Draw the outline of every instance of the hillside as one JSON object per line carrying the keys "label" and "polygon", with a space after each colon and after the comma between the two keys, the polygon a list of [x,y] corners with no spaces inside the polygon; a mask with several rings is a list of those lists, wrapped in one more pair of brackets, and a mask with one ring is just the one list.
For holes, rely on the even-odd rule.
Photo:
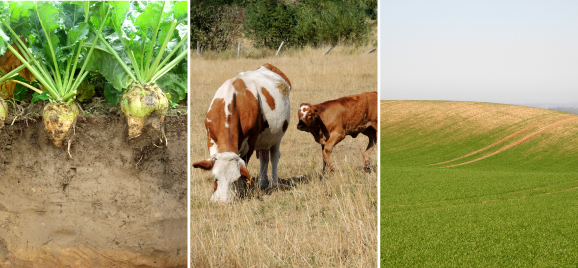
{"label": "hillside", "polygon": [[431,101],[381,101],[381,263],[387,267],[396,266],[548,266],[554,265],[571,266],[578,262],[578,241],[575,235],[578,206],[577,196],[578,184],[578,143],[578,115],[548,110],[518,106],[486,103]]}

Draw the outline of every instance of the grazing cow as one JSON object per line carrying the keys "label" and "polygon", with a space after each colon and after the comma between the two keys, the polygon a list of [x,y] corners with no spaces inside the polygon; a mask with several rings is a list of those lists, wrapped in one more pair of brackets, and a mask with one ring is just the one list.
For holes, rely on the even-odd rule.
{"label": "grazing cow", "polygon": [[291,83],[282,71],[270,64],[266,64],[256,70],[240,73],[234,78],[227,80],[217,91],[212,101],[205,119],[205,124],[207,132],[210,158],[193,164],[194,167],[212,171],[215,178],[214,191],[211,200],[217,203],[227,203],[233,200],[242,178],[246,181],[253,181],[246,167],[253,152],[257,150],[257,156],[260,160],[260,177],[259,185],[265,189],[269,184],[267,173],[269,158],[272,165],[272,174],[271,178],[273,186],[278,186],[277,166],[280,156],[280,142],[288,127],[290,116],[290,110],[289,93],[291,89]]}
{"label": "grazing cow", "polygon": [[306,103],[301,104],[298,114],[299,122],[297,126],[299,130],[311,133],[317,143],[321,144],[322,148],[322,153],[324,161],[323,173],[327,165],[331,172],[335,169],[331,165],[330,155],[334,146],[344,139],[347,134],[355,138],[361,133],[369,137],[369,143],[366,150],[363,155],[364,163],[364,170],[368,172],[371,170],[369,166],[369,153],[377,141],[377,92],[367,92],[361,94],[344,97],[334,100],[327,101],[320,104],[313,105]]}

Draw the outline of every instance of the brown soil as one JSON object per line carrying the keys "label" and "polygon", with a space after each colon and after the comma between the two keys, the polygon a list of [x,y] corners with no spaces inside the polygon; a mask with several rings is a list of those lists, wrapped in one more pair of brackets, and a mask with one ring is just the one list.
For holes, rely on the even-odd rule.
{"label": "brown soil", "polygon": [[[135,140],[127,141],[126,118],[120,112],[106,108],[106,112],[91,110],[91,115],[80,114],[68,155],[67,145],[57,148],[50,142],[38,115],[42,105],[27,105],[12,126],[13,116],[7,118],[6,125],[0,135],[0,267],[165,267],[186,266],[187,254],[187,132],[186,115],[167,116],[166,123],[167,144],[161,143],[156,132],[150,131]],[[11,107],[10,114],[15,114]]]}

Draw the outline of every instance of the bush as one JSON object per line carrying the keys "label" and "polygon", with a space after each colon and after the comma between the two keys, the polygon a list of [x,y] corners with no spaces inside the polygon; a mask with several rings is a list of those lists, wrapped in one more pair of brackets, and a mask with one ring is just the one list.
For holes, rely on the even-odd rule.
{"label": "bush", "polygon": [[254,41],[256,46],[263,46],[269,48],[276,48],[283,41],[290,43],[293,38],[293,29],[297,23],[295,19],[295,9],[293,4],[284,4],[275,0],[259,0],[246,8],[245,19],[244,23],[245,33],[248,38]]}
{"label": "bush", "polygon": [[196,48],[197,41],[200,41],[201,47],[205,49],[221,51],[225,50],[234,45],[242,36],[243,8],[239,6],[232,1],[191,1],[191,19],[190,23],[191,27],[191,44],[192,48]]}
{"label": "bush", "polygon": [[297,46],[329,44],[334,45],[338,43],[365,43],[369,30],[367,22],[367,10],[373,10],[372,5],[376,7],[377,2],[373,0],[367,0],[360,3],[354,0],[327,0],[323,1],[307,0],[296,3],[285,3],[274,0],[257,0],[254,4],[247,6],[246,11],[244,25],[246,36],[255,42],[257,46],[263,46],[269,48],[276,48],[282,41],[286,41],[288,46]]}
{"label": "bush", "polygon": [[377,19],[377,0],[323,0],[319,1],[313,0],[292,1],[270,0],[211,0],[207,1],[199,0],[194,0],[191,4],[191,43],[194,49],[197,40],[201,41],[201,46],[206,49],[222,51],[231,47],[242,37],[242,33],[253,42],[256,47],[263,47],[275,50],[283,40],[287,46],[303,46],[310,45],[317,46],[325,44],[352,43],[358,44],[366,42],[369,32],[368,19]]}
{"label": "bush", "polygon": [[377,20],[377,0],[361,0],[360,2],[360,6],[363,8],[366,15],[366,16],[372,20]]}
{"label": "bush", "polygon": [[366,19],[366,13],[362,6],[356,1],[351,0],[323,1],[308,0],[300,3],[297,15],[297,19],[298,23],[295,28],[294,36],[297,42],[301,45],[312,44],[316,46],[327,43],[333,45],[340,43],[355,43],[357,44],[365,42],[369,32],[369,28]]}

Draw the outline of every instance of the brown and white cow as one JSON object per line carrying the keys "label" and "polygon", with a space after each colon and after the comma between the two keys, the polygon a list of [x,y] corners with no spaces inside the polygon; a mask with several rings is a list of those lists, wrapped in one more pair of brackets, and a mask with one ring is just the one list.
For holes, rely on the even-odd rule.
{"label": "brown and white cow", "polygon": [[271,181],[273,186],[278,186],[277,166],[280,156],[280,142],[288,127],[290,116],[290,110],[289,93],[291,89],[291,83],[282,71],[270,64],[266,64],[256,70],[239,73],[236,77],[228,80],[217,90],[209,108],[205,121],[208,139],[210,158],[193,164],[194,167],[212,171],[215,179],[215,186],[211,201],[218,203],[227,203],[233,201],[240,183],[252,179],[246,167],[253,152],[257,150],[257,156],[260,160],[260,177],[259,185],[265,189],[269,184],[267,173],[270,154],[272,167]]}
{"label": "brown and white cow", "polygon": [[334,146],[344,139],[347,134],[355,138],[361,133],[369,137],[369,143],[366,150],[363,155],[364,163],[364,170],[370,172],[370,166],[369,154],[371,150],[377,142],[377,92],[367,92],[361,94],[344,97],[314,105],[306,103],[301,104],[298,114],[299,122],[297,126],[299,130],[311,133],[317,143],[321,144],[324,162],[323,171],[325,172],[326,165],[331,171],[335,170],[331,164],[330,155]]}

